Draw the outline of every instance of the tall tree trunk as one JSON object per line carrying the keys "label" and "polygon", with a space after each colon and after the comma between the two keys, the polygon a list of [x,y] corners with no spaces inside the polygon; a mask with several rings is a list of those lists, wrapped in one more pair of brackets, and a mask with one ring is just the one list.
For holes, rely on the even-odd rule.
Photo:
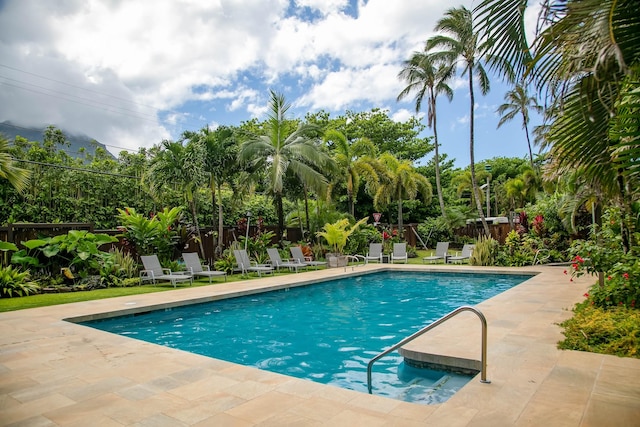
{"label": "tall tree trunk", "polygon": [[283,210],[282,193],[275,193],[274,197],[276,205],[276,211],[278,219],[277,234],[277,240],[279,245],[281,245],[282,241],[284,226],[284,215]]}
{"label": "tall tree trunk", "polygon": [[350,215],[355,217],[355,211],[353,199],[353,179],[352,175],[348,172],[347,173],[347,186],[348,206],[348,210]]}
{"label": "tall tree trunk", "polygon": [[202,237],[200,231],[199,223],[197,218],[196,205],[195,196],[190,197],[189,204],[190,204],[193,217],[194,224],[196,237],[198,245],[199,252],[201,259],[205,259],[205,255],[203,246],[202,241]]}
{"label": "tall tree trunk", "polygon": [[398,213],[397,211],[398,217],[398,231],[400,238],[403,238],[404,232],[403,222],[402,203],[402,199],[400,194],[398,194],[397,202],[398,204]]}
{"label": "tall tree trunk", "polygon": [[303,185],[304,196],[305,210],[306,224],[307,230],[310,234],[310,223],[309,212],[308,195],[307,186]]}
{"label": "tall tree trunk", "polygon": [[524,127],[529,153],[530,159],[530,163],[532,170],[534,167],[532,149],[529,133],[527,123],[526,117],[524,113],[524,111],[522,114],[523,118]]}
{"label": "tall tree trunk", "polygon": [[224,236],[223,207],[223,203],[221,193],[221,185],[222,184],[218,183],[218,192],[217,190],[218,196],[218,235],[217,244],[215,252],[217,257],[221,256],[224,248]]}
{"label": "tall tree trunk", "polygon": [[[440,174],[439,151],[439,147],[437,131],[436,110],[436,101],[435,97],[432,93],[430,101],[432,103],[433,125],[435,148],[435,173],[436,183],[438,198],[439,203],[442,217],[446,217],[445,207],[443,197]],[[430,90],[433,92],[433,89]]]}
{"label": "tall tree trunk", "polygon": [[486,237],[490,236],[490,231],[483,212],[482,204],[476,180],[475,170],[474,147],[474,103],[475,105],[473,86],[473,64],[469,64],[469,74],[470,106],[470,162],[472,186],[475,197],[477,210],[483,226]]}

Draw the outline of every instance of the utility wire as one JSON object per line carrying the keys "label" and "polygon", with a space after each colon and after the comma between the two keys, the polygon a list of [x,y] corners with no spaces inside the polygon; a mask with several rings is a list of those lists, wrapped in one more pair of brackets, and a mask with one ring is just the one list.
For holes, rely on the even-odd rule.
{"label": "utility wire", "polygon": [[138,179],[141,177],[126,175],[118,174],[109,172],[78,168],[62,165],[53,164],[49,163],[19,159],[13,158],[14,161],[45,166],[55,167],[63,169],[78,171],[99,174],[117,177],[127,178],[134,179]]}

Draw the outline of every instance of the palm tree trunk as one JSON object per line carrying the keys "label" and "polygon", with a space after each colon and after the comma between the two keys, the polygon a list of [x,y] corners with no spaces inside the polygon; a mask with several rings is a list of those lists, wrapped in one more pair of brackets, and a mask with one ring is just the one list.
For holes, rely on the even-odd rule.
{"label": "palm tree trunk", "polygon": [[524,128],[529,151],[530,161],[530,165],[533,170],[534,168],[533,157],[532,152],[532,148],[528,129],[526,117],[524,113],[524,111],[522,114],[523,118]]}
{"label": "palm tree trunk", "polygon": [[218,189],[217,194],[218,192],[218,237],[217,246],[215,251],[216,253],[216,257],[221,255],[223,250],[224,244],[224,240],[223,209],[223,203],[221,195],[221,185],[222,184],[218,183]]}
{"label": "palm tree trunk", "polygon": [[278,218],[277,234],[277,238],[278,244],[282,244],[282,239],[284,227],[284,218],[282,198],[282,193],[275,193],[274,197],[276,206],[276,211]]}
{"label": "palm tree trunk", "polygon": [[354,205],[353,198],[353,178],[351,174],[347,172],[347,186],[348,206],[349,214],[355,217]]}
{"label": "palm tree trunk", "polygon": [[432,99],[433,125],[435,147],[435,174],[437,191],[440,208],[442,217],[446,216],[445,208],[441,183],[440,175],[439,152],[439,148],[437,131],[436,112],[436,101],[432,94]]}
{"label": "palm tree trunk", "polygon": [[403,223],[402,204],[402,199],[400,195],[399,194],[397,198],[398,208],[398,213],[397,211],[398,217],[398,231],[400,238],[402,238],[404,233]]}
{"label": "palm tree trunk", "polygon": [[474,103],[475,105],[473,86],[473,64],[469,64],[469,78],[470,100],[470,162],[472,186],[475,197],[477,210],[483,226],[486,237],[490,236],[490,231],[484,215],[478,187],[476,182],[474,152]]}
{"label": "palm tree trunk", "polygon": [[205,255],[204,250],[202,243],[202,237],[200,231],[199,223],[197,217],[196,204],[195,200],[195,196],[192,196],[189,201],[193,217],[194,224],[196,237],[198,245],[200,256],[203,259],[205,259]]}
{"label": "palm tree trunk", "polygon": [[304,196],[305,208],[306,226],[307,232],[311,233],[310,232],[310,223],[309,212],[308,195],[307,186],[303,184]]}

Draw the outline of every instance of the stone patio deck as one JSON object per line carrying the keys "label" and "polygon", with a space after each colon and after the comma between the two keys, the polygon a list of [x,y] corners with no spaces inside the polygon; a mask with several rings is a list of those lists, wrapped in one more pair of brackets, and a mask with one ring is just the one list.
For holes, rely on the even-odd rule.
{"label": "stone patio deck", "polygon": [[[249,293],[266,288],[281,287],[370,270],[393,268],[432,271],[474,271],[478,268],[463,266],[371,265],[347,270],[333,269],[142,295],[0,313],[0,425],[21,426],[355,426],[640,426],[640,360],[556,349],[556,342],[563,338],[557,323],[569,317],[573,303],[580,301],[593,279],[584,277],[571,283],[560,267],[505,269],[510,272],[541,272],[530,280],[476,306],[488,320],[488,378],[492,384],[482,384],[476,377],[444,404],[429,406],[407,403],[306,381],[110,334],[63,320],[78,317],[91,318],[109,312],[145,311],[149,306],[164,307]],[[407,351],[480,359],[480,322],[472,313],[463,313],[407,346]],[[481,271],[506,271],[486,268]]]}

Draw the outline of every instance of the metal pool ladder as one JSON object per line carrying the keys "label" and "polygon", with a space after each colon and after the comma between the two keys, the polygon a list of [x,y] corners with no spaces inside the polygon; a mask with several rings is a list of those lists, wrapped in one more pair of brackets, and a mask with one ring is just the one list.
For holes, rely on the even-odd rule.
{"label": "metal pool ladder", "polygon": [[372,358],[367,365],[367,384],[369,394],[372,394],[372,368],[374,363],[381,358],[412,341],[432,329],[460,313],[464,311],[470,311],[476,314],[480,319],[482,326],[481,370],[481,383],[490,383],[491,381],[487,380],[486,375],[487,336],[487,324],[485,316],[478,310],[470,306],[462,306],[458,308],[425,327]]}

